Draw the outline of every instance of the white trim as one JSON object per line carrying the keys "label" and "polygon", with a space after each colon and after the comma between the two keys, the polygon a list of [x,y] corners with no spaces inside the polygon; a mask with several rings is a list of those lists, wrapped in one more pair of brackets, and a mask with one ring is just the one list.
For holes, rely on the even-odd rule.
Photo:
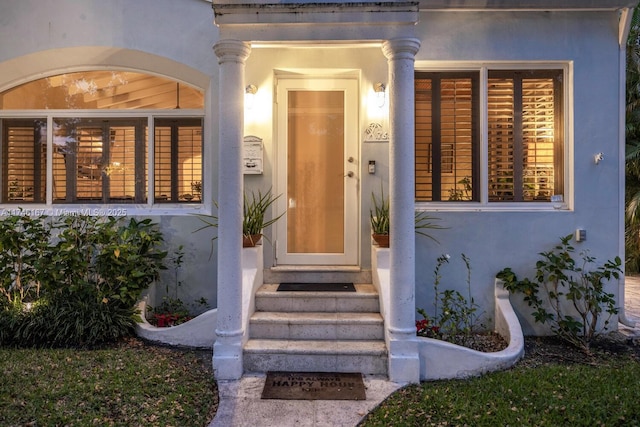
{"label": "white trim", "polygon": [[626,7],[630,7],[634,4],[634,0],[538,0],[525,2],[518,0],[419,0],[419,11],[426,11],[440,10],[449,11],[552,11],[614,11]]}

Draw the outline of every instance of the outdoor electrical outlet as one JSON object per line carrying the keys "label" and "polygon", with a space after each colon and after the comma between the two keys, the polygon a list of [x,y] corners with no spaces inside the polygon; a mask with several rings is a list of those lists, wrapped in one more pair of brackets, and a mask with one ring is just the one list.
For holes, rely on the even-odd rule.
{"label": "outdoor electrical outlet", "polygon": [[579,242],[586,241],[587,236],[586,234],[586,230],[584,229],[576,229],[575,236],[576,241]]}
{"label": "outdoor electrical outlet", "polygon": [[368,163],[368,172],[371,174],[375,174],[375,160],[370,160]]}

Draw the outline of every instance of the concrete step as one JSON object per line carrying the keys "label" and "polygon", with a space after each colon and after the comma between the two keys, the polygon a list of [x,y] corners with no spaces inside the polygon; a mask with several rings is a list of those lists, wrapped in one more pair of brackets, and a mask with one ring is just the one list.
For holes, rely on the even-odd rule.
{"label": "concrete step", "polygon": [[380,312],[378,294],[374,286],[370,284],[355,284],[356,292],[305,292],[293,291],[277,292],[278,284],[264,284],[258,290],[255,297],[256,311],[285,312]]}
{"label": "concrete step", "polygon": [[256,312],[251,316],[249,329],[251,338],[294,340],[384,340],[384,324],[382,316],[378,313],[329,312]]}
{"label": "concrete step", "polygon": [[244,367],[246,371],[261,372],[274,371],[305,372],[360,372],[364,374],[370,374],[387,375],[387,352],[384,341],[373,340],[344,340],[336,341],[314,340],[285,340],[251,339],[246,344],[244,350]]}
{"label": "concrete step", "polygon": [[309,283],[371,283],[372,279],[371,270],[362,270],[358,267],[352,266],[281,266],[263,270],[263,275],[265,283],[284,283],[288,282]]}

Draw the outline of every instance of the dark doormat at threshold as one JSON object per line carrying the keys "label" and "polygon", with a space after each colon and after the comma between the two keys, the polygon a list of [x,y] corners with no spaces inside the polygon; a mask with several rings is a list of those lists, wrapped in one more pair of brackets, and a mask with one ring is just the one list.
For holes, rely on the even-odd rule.
{"label": "dark doormat at threshold", "polygon": [[319,292],[357,292],[353,283],[308,283],[286,282],[279,284],[277,291],[296,291]]}
{"label": "dark doormat at threshold", "polygon": [[265,384],[261,398],[266,399],[295,400],[366,400],[365,389],[361,373],[337,373],[315,372],[267,372]]}

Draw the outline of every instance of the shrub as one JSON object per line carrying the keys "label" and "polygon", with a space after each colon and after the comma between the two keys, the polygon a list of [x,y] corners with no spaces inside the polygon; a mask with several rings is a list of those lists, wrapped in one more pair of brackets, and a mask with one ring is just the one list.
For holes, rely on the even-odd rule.
{"label": "shrub", "polygon": [[164,268],[163,261],[167,254],[158,248],[164,239],[150,219],[139,221],[132,217],[126,224],[121,224],[121,220],[111,217],[104,219],[98,217],[80,216],[67,216],[56,226],[59,230],[55,247],[51,255],[51,263],[57,266],[47,286],[53,290],[70,289],[79,294],[91,295],[98,301],[115,299],[121,301],[124,306],[133,306],[144,289],[157,278],[160,270]]}
{"label": "shrub", "polygon": [[480,328],[478,324],[479,320],[478,307],[471,294],[471,269],[470,260],[465,254],[461,254],[467,273],[466,281],[467,285],[467,298],[458,291],[449,289],[441,291],[439,287],[442,278],[441,271],[442,266],[449,263],[450,257],[447,253],[438,257],[434,273],[434,302],[433,315],[429,315],[425,309],[419,307],[417,311],[424,319],[416,321],[417,335],[422,336],[441,339],[463,345],[467,345],[471,335],[477,332]]}
{"label": "shrub", "polygon": [[132,307],[125,307],[118,300],[108,301],[98,301],[68,291],[62,292],[51,299],[44,299],[30,311],[23,311],[15,328],[15,338],[12,344],[18,346],[49,347],[93,347],[104,343],[113,342],[132,333],[134,325],[132,319],[136,310]]}
{"label": "shrub", "polygon": [[569,244],[574,235],[567,235],[550,251],[540,253],[542,259],[536,263],[536,275],[533,281],[527,278],[520,281],[510,267],[502,270],[495,276],[504,281],[505,288],[512,293],[520,293],[524,295],[524,300],[533,310],[533,316],[536,322],[549,324],[552,332],[564,340],[588,352],[591,343],[608,325],[611,317],[618,313],[614,295],[605,291],[604,286],[612,278],[619,279],[621,272],[621,260],[618,256],[613,260],[606,261],[604,265],[591,270],[588,267],[595,263],[595,258],[590,256],[586,250],[579,253],[581,263],[574,259],[575,248]]}
{"label": "shrub", "polygon": [[50,237],[50,229],[46,221],[46,217],[40,217],[32,218],[27,215],[13,215],[0,222],[0,298],[3,302],[11,304],[34,300],[39,297],[41,280],[47,277],[47,268],[49,264],[46,255],[48,251],[48,244]]}
{"label": "shrub", "polygon": [[[149,313],[147,313],[148,321],[152,324],[159,327],[165,327],[178,325],[187,322],[193,318],[189,307],[179,298],[178,293],[183,283],[180,277],[184,256],[183,246],[181,245],[175,250],[170,258],[170,262],[173,268],[174,278],[173,289],[173,296],[170,295],[170,285],[168,281],[165,284],[165,294],[160,304],[153,307],[149,307]],[[196,306],[207,307],[208,305],[206,298],[202,297],[191,304],[191,308],[195,308]]]}
{"label": "shrub", "polygon": [[[79,215],[66,217],[45,224],[45,217],[33,218],[11,216],[0,222],[0,230],[7,230],[6,241],[24,241],[23,249],[17,250],[15,245],[0,244],[0,260],[14,260],[12,265],[21,265],[20,276],[5,268],[0,270],[0,282],[4,298],[0,304],[0,343],[24,346],[92,346],[116,340],[132,332],[138,317],[135,306],[140,294],[157,277],[167,253],[159,249],[163,239],[155,224],[148,219],[139,221],[133,218],[126,221],[112,217],[104,218]],[[27,304],[27,298],[35,299],[33,306]]]}

